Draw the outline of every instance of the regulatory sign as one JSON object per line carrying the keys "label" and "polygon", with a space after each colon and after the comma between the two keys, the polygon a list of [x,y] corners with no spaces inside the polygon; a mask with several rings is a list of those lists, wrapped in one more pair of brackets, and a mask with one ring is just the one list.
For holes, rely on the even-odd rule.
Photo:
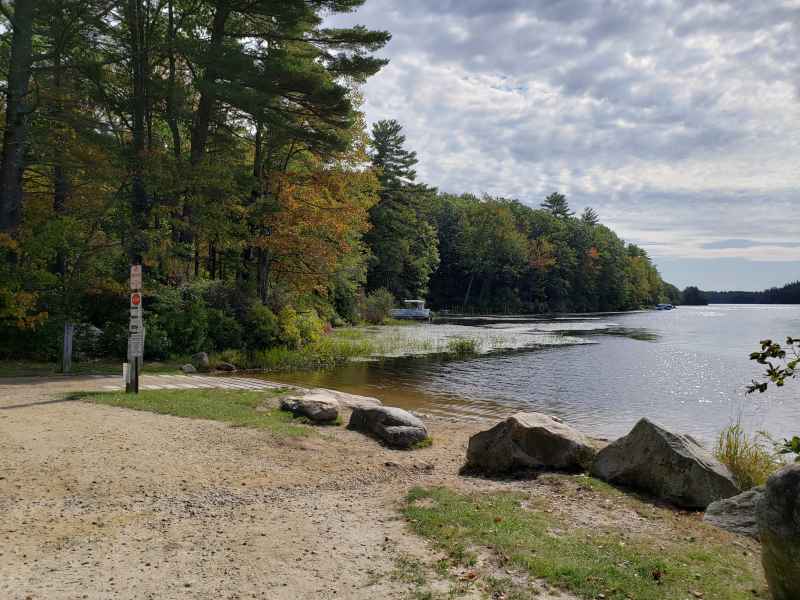
{"label": "regulatory sign", "polygon": [[141,265],[132,265],[130,272],[130,286],[131,290],[142,290],[142,269]]}
{"label": "regulatory sign", "polygon": [[135,292],[131,294],[130,299],[130,304],[132,309],[140,307],[142,301],[142,297],[140,293],[139,292]]}

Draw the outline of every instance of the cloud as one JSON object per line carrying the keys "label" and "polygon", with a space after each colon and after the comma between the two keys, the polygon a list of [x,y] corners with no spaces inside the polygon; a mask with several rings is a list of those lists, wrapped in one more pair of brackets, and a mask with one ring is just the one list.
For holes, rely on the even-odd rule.
{"label": "cloud", "polygon": [[626,238],[640,240],[656,259],[670,257],[780,261],[800,260],[796,245],[720,245],[725,240],[778,240],[791,243],[800,229],[800,168],[800,1],[611,0],[601,3],[590,0],[488,0],[408,1],[368,0],[360,10],[332,23],[361,23],[393,32],[385,54],[392,62],[364,87],[368,121],[396,117],[404,126],[409,146],[418,151],[420,179],[445,191],[497,194],[537,205],[545,194],[557,189],[567,194],[575,210],[591,204],[604,221]]}

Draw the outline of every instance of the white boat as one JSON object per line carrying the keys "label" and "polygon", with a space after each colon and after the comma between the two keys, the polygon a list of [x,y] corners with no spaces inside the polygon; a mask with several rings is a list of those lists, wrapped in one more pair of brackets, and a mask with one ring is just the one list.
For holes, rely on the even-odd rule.
{"label": "white boat", "polygon": [[671,304],[657,304],[655,308],[657,309],[655,310],[673,310],[675,307]]}
{"label": "white boat", "polygon": [[393,309],[390,312],[390,317],[398,319],[404,319],[427,320],[431,319],[431,310],[425,308],[425,300],[414,299],[416,300],[404,300],[405,308]]}

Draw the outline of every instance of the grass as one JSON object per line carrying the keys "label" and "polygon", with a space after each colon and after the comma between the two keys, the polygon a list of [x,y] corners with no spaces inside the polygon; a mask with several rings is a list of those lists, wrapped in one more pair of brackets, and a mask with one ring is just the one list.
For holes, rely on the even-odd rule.
{"label": "grass", "polygon": [[448,352],[456,357],[461,358],[477,355],[481,349],[481,345],[480,340],[473,338],[468,338],[458,337],[448,340],[447,347]]}
{"label": "grass", "polygon": [[122,392],[100,393],[82,393],[78,397],[95,403],[187,418],[212,420],[224,422],[236,427],[248,427],[268,430],[277,435],[288,437],[301,437],[313,434],[314,430],[296,419],[291,414],[274,408],[258,410],[268,395],[278,396],[284,393],[280,390],[268,390],[255,392],[198,389],[196,390],[151,390],[143,391],[138,394],[127,394]]}
{"label": "grass", "polygon": [[[0,377],[27,377],[61,375],[61,365],[57,362],[22,360],[0,360]],[[79,375],[91,374],[114,375],[122,375],[122,360],[110,360],[104,359],[95,361],[73,362],[70,374]],[[148,374],[169,373],[176,373],[182,365],[190,361],[174,359],[166,361],[146,361],[143,366],[143,372]]]}
{"label": "grass", "polygon": [[[690,531],[662,532],[648,535],[635,533],[622,525],[617,529],[599,524],[591,527],[576,526],[559,512],[542,506],[542,499],[519,493],[464,494],[443,488],[414,488],[407,497],[404,513],[416,533],[432,540],[437,548],[445,552],[454,567],[475,567],[478,549],[491,552],[501,566],[520,570],[537,579],[586,599],[605,598],[609,600],[659,600],[693,598],[737,600],[767,597],[758,559],[734,544],[722,534],[698,523]],[[535,597],[530,588],[509,578],[485,576],[479,583],[489,593],[502,592],[509,598]],[[599,495],[593,502],[614,498],[619,492],[605,486],[592,485],[591,490]],[[643,514],[658,510],[642,504]]]}
{"label": "grass", "polygon": [[727,466],[733,475],[736,482],[741,489],[746,490],[759,485],[763,485],[771,474],[782,467],[784,463],[774,450],[770,448],[771,444],[764,434],[749,435],[738,420],[721,431],[715,444],[714,453],[718,460]]}

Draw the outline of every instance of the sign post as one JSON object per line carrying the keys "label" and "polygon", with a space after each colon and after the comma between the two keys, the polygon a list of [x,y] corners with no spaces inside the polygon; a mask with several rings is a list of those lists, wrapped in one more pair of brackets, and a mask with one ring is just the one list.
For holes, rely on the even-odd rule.
{"label": "sign post", "polygon": [[131,265],[130,284],[131,289],[130,302],[128,349],[127,353],[128,363],[127,376],[125,380],[127,393],[139,393],[139,375],[142,363],[145,333],[143,322],[142,299],[141,289],[142,285],[142,272],[141,265]]}

